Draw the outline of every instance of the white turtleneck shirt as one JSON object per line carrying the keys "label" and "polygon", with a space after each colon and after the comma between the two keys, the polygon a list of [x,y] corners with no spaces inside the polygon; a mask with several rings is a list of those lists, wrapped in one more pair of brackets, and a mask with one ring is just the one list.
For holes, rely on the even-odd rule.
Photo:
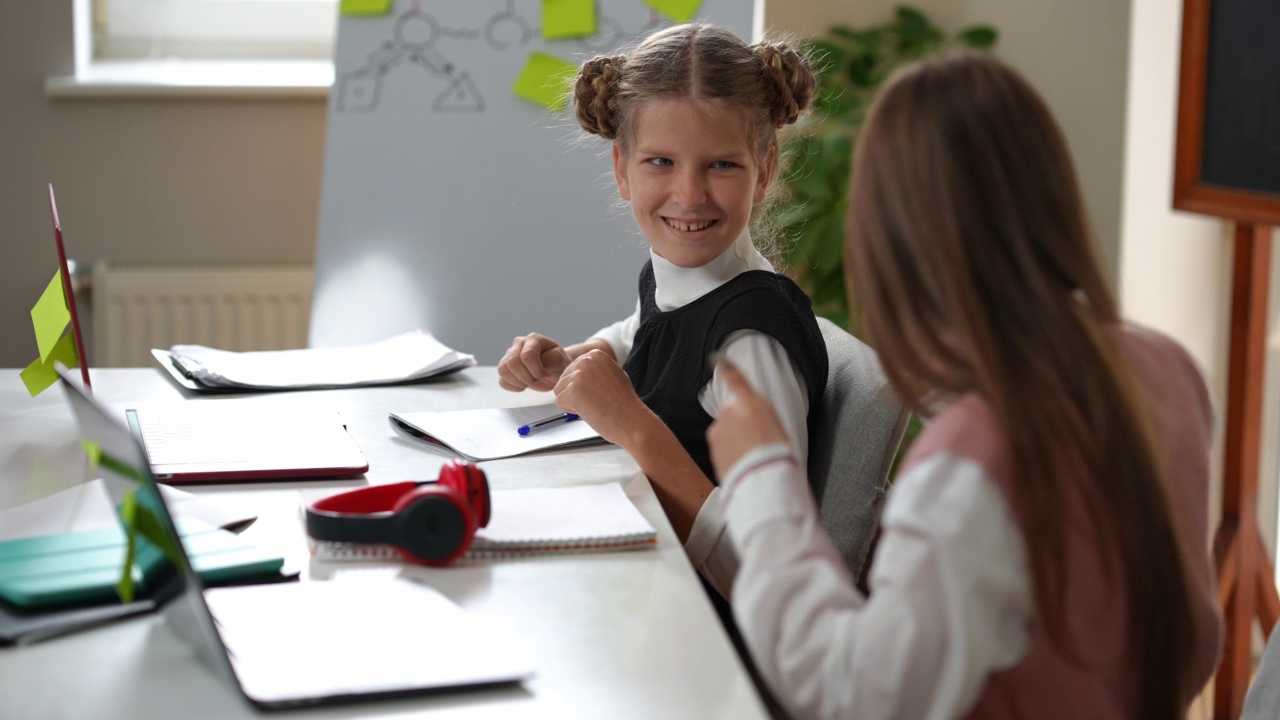
{"label": "white turtleneck shirt", "polygon": [[[745,374],[757,391],[770,400],[788,434],[797,458],[805,463],[808,449],[807,420],[809,405],[804,378],[780,343],[768,335],[752,330],[742,330],[729,334],[721,348],[727,358]],[[745,231],[725,252],[707,264],[696,268],[678,267],[650,250],[656,286],[655,299],[660,311],[669,312],[690,303],[744,272],[754,270],[775,271],[772,265],[756,248]],[[716,487],[705,501],[695,520],[684,546],[691,563],[723,597],[728,598],[739,562],[725,529],[724,493]],[[620,365],[626,362],[640,323],[640,308],[638,299],[636,309],[630,317],[604,328],[591,337],[609,343]],[[726,385],[717,373],[699,392],[699,404],[714,419],[730,393]]]}

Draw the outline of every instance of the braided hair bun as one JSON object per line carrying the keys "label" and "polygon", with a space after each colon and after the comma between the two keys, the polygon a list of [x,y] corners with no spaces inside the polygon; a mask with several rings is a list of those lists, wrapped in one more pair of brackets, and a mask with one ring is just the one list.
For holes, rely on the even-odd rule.
{"label": "braided hair bun", "polygon": [[771,120],[776,128],[795,122],[812,101],[815,92],[816,82],[808,59],[786,44],[761,42],[752,47],[754,53],[761,61],[767,84],[771,87],[769,102]]}
{"label": "braided hair bun", "polygon": [[594,57],[583,64],[575,81],[574,92],[575,111],[578,122],[588,132],[609,140],[616,139],[620,120],[617,105],[618,76],[626,60],[624,55]]}

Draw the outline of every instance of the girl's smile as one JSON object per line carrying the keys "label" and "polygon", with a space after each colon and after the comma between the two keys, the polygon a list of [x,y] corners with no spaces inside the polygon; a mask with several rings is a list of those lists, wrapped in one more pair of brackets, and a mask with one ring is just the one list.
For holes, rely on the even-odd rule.
{"label": "girl's smile", "polygon": [[713,102],[681,98],[653,100],[643,105],[635,119],[634,146],[625,155],[617,143],[614,147],[614,168],[621,198],[631,202],[634,217],[656,254],[680,267],[702,267],[725,251],[745,231],[755,205],[765,198],[773,155],[759,163],[742,111]]}

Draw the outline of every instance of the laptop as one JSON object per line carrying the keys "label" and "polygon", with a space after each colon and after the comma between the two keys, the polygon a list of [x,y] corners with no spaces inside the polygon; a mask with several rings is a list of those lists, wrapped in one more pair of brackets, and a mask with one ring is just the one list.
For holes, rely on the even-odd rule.
{"label": "laptop", "polygon": [[459,689],[513,685],[533,676],[532,652],[528,640],[502,623],[471,616],[432,588],[407,579],[386,578],[206,588],[195,572],[139,441],[86,393],[71,373],[60,367],[61,382],[84,440],[95,442],[101,453],[99,468],[111,484],[135,487],[139,505],[149,507],[174,550],[175,580],[181,589],[163,608],[166,623],[254,707],[267,710]]}

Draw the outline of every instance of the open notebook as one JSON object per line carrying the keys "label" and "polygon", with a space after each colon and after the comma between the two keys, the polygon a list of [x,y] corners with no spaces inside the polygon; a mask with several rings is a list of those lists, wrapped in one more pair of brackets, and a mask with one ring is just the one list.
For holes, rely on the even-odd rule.
{"label": "open notebook", "polygon": [[517,456],[542,451],[606,443],[604,439],[583,420],[562,423],[531,434],[520,434],[519,428],[561,412],[554,404],[511,408],[491,408],[467,410],[427,412],[393,412],[388,416],[392,428],[402,435],[432,447],[476,462]]}
{"label": "open notebook", "polygon": [[[492,516],[489,525],[479,529],[464,558],[516,557],[549,554],[640,549],[656,546],[656,532],[617,483],[568,487],[495,490],[491,492]],[[390,546],[316,541],[310,540],[312,555],[318,559],[342,560],[397,559],[403,557]]]}

